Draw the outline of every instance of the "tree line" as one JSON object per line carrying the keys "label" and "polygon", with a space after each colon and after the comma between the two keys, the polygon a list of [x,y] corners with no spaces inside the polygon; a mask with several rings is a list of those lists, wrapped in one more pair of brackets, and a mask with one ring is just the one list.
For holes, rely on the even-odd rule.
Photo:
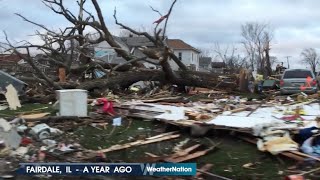
{"label": "tree line", "polygon": [[[269,24],[256,22],[247,22],[241,26],[241,39],[240,43],[242,48],[244,49],[244,53],[240,54],[239,47],[238,48],[233,45],[228,45],[223,47],[219,42],[214,43],[213,47],[206,49],[202,49],[201,56],[212,56],[214,61],[223,61],[228,69],[238,71],[242,68],[249,69],[257,72],[264,75],[266,77],[271,75],[273,71],[272,68],[273,67],[280,62],[276,56],[271,56],[270,54],[272,42],[274,39],[274,31]],[[301,62],[309,66],[312,71],[315,72],[319,63],[319,56],[315,48],[306,48],[302,50],[299,58]]]}

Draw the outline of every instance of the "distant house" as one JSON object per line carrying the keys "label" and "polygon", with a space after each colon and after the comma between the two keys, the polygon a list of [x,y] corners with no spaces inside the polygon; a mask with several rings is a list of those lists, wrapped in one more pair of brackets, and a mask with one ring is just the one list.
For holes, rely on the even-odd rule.
{"label": "distant house", "polygon": [[[131,54],[137,56],[137,57],[141,57],[145,56],[143,54],[138,48],[144,46],[148,47],[152,47],[154,46],[152,42],[150,42],[147,38],[143,37],[119,37],[113,36],[114,40],[121,46],[121,48],[125,50]],[[94,46],[94,57],[99,60],[112,64],[121,64],[125,62],[126,62],[126,60],[116,53],[116,51],[105,41]],[[152,64],[146,62],[142,63],[148,68],[156,68],[156,66]],[[155,60],[150,60],[153,61],[157,61]]]}
{"label": "distant house", "polygon": [[[122,42],[123,42],[129,47],[130,51],[130,53],[136,56],[137,57],[141,57],[145,56],[139,48],[142,47],[155,48],[155,47],[154,43],[149,40],[148,38],[141,36],[137,37],[121,37]],[[146,62],[144,62],[145,67],[152,69],[156,69],[159,68],[159,67],[153,64]],[[160,61],[157,60],[148,58],[148,60],[156,63]]]}
{"label": "distant house", "polygon": [[[25,75],[27,73],[32,73],[35,71],[34,70],[26,60],[17,55],[13,54],[0,54],[0,70],[1,70],[10,74],[14,74],[16,75],[21,74]],[[52,66],[46,62],[40,63],[42,62],[38,61],[40,56],[41,57],[45,55],[38,54],[33,58],[34,60],[34,62],[37,66],[42,72],[48,72],[48,70],[52,70]],[[26,56],[28,55],[24,55],[22,56]]]}
{"label": "distant house", "polygon": [[[166,44],[172,49],[173,49],[175,55],[188,67],[192,70],[198,71],[199,69],[199,57],[200,51],[188,44],[182,40],[178,39],[167,39]],[[173,70],[178,70],[179,68],[177,64],[172,60],[170,60],[170,64]]]}
{"label": "distant house", "polygon": [[206,72],[210,72],[212,68],[211,64],[212,62],[212,58],[210,57],[200,57],[199,60],[199,71]]}
{"label": "distant house", "polygon": [[[188,44],[181,40],[177,39],[166,39],[165,42],[174,52],[177,57],[188,67],[193,70],[199,70],[199,55],[200,51]],[[121,48],[125,50],[131,54],[137,57],[141,57],[145,56],[139,48],[144,47],[152,48],[156,48],[154,44],[147,38],[143,36],[133,37],[119,37],[113,36],[114,40],[121,46]],[[126,62],[126,60],[116,53],[116,51],[105,41],[93,46],[94,52],[94,57],[99,60],[112,64],[120,64]],[[144,62],[145,67],[155,69],[161,68],[160,67],[151,63]],[[173,70],[178,70],[178,67],[174,61],[170,60],[170,64]],[[147,60],[157,63],[159,61],[151,58]]]}
{"label": "distant house", "polygon": [[0,54],[0,70],[10,73],[14,73],[18,71],[19,70],[18,63],[19,61],[24,60],[17,55],[13,54]]}
{"label": "distant house", "polygon": [[[47,60],[42,60],[42,57],[46,56],[42,54],[37,54],[37,55],[33,57],[34,64],[40,69],[40,71],[44,72],[44,73],[48,74],[51,72],[55,71],[55,66]],[[17,75],[30,75],[34,73],[34,71],[35,71],[27,61],[23,59],[19,60],[17,63],[18,70],[14,73]]]}
{"label": "distant house", "polygon": [[[101,43],[94,45],[93,49],[94,51],[94,58],[112,64],[120,64],[126,62],[126,60],[124,59],[116,53],[116,51],[105,41],[101,42]],[[129,48],[119,37],[115,37],[114,35],[114,40],[119,44],[121,48],[129,52]]]}
{"label": "distant house", "polygon": [[211,71],[215,73],[224,73],[224,71],[226,68],[226,64],[223,62],[212,62],[211,65],[212,69]]}

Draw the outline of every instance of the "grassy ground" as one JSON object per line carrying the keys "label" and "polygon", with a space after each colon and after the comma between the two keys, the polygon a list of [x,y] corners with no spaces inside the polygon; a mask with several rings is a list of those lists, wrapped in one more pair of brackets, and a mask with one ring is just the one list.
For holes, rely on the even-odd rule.
{"label": "grassy ground", "polygon": [[48,112],[54,114],[55,112],[55,111],[52,107],[52,105],[42,104],[34,103],[36,104],[25,104],[21,106],[23,107],[16,109],[18,110],[11,110],[8,108],[5,110],[0,111],[0,118],[6,118],[10,117],[17,116],[20,114],[30,114],[35,113]]}
{"label": "grassy ground", "polygon": [[[216,132],[205,138],[194,138],[190,137],[187,130],[184,130],[182,136],[177,139],[131,148],[106,154],[108,158],[115,162],[119,161],[132,162],[148,162],[148,157],[143,153],[148,152],[158,155],[171,154],[174,146],[180,142],[189,139],[187,146],[198,143],[208,146],[212,143],[222,142],[220,146],[214,151],[204,156],[192,161],[197,163],[199,167],[207,163],[213,164],[213,168],[209,171],[216,174],[234,179],[283,179],[283,173],[287,167],[294,163],[287,159],[281,161],[274,156],[258,151],[255,145],[250,144],[246,142],[241,141],[234,136],[230,136],[227,132]],[[152,121],[136,120],[123,120],[122,126],[114,128],[111,123],[103,131],[93,127],[80,127],[76,129],[72,136],[75,141],[79,141],[83,146],[89,149],[94,149],[107,148],[115,144],[121,144],[161,133],[165,130],[171,129],[173,127],[167,127],[163,124]],[[5,110],[0,112],[0,117],[11,117],[23,112],[30,112],[35,109],[49,107],[35,112],[49,112],[54,113],[54,110],[49,105],[33,104],[28,104],[16,111]],[[252,169],[244,168],[243,164],[253,163]]]}
{"label": "grassy ground", "polygon": [[[109,153],[107,154],[107,158],[115,161],[136,162],[148,162],[148,157],[143,153],[148,152],[159,155],[171,154],[174,146],[178,143],[187,139],[190,139],[186,147],[199,142],[209,147],[212,142],[216,143],[221,142],[221,145],[214,151],[200,158],[190,161],[191,162],[196,162],[200,168],[204,164],[210,163],[214,165],[211,172],[216,174],[234,179],[281,179],[286,168],[294,163],[289,160],[284,158],[282,162],[274,156],[258,151],[256,146],[240,140],[233,136],[221,133],[214,133],[206,138],[193,138],[188,135],[186,130],[179,139],[172,140],[136,147],[130,148],[120,151]],[[113,130],[112,125],[105,130],[98,130],[92,127],[82,128],[78,129],[75,134],[76,136],[81,137],[80,140],[81,144],[87,148],[91,149],[106,148],[115,144],[120,144],[155,134],[159,134],[159,132],[155,132],[154,129],[163,129],[163,124],[138,120],[133,120],[130,128],[126,130],[127,126],[126,123],[121,127],[115,129],[111,136],[109,132]],[[253,163],[252,169],[244,168],[243,165],[249,163]]]}

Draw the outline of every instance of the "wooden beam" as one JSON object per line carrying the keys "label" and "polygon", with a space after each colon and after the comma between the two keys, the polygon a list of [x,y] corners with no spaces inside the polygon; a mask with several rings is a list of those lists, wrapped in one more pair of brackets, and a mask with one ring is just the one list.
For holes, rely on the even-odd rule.
{"label": "wooden beam", "polygon": [[297,151],[290,151],[290,153],[291,153],[302,156],[310,158],[316,160],[320,162],[320,158],[315,157],[301,152]]}
{"label": "wooden beam", "polygon": [[[199,169],[200,170],[204,172],[206,172],[210,170],[213,166],[213,164],[206,164]],[[198,172],[196,174],[195,178],[201,178],[199,177],[203,174],[197,170]]]}
{"label": "wooden beam", "polygon": [[186,161],[197,158],[206,154],[211,151],[215,148],[215,147],[215,146],[208,149],[202,151],[198,151],[192,154],[189,154],[185,156],[183,156],[176,158],[172,159],[170,162],[178,163]]}
{"label": "wooden beam", "polygon": [[175,158],[182,157],[187,155],[192,151],[196,149],[201,146],[201,144],[197,144],[188,148],[178,152],[164,159],[164,161],[171,162],[173,162]]}
{"label": "wooden beam", "polygon": [[115,145],[112,146],[106,149],[103,149],[96,152],[99,153],[105,153],[120,150],[128,148],[135,146],[139,146],[153,143],[167,140],[174,139],[180,137],[180,134],[174,134],[170,135],[166,135],[161,137],[158,137],[161,135],[155,136],[158,138],[156,139],[153,137],[148,138],[145,140],[140,140],[133,142],[128,143],[120,145],[119,144]]}
{"label": "wooden beam", "polygon": [[212,177],[224,180],[233,180],[222,176],[221,176],[211,173],[204,171],[200,169],[197,169],[197,171]]}

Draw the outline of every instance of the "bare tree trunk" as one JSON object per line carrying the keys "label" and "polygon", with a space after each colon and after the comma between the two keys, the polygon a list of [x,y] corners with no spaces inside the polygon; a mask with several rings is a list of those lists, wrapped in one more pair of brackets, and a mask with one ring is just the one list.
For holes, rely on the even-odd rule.
{"label": "bare tree trunk", "polygon": [[247,92],[250,90],[248,89],[249,83],[249,74],[247,70],[243,69],[240,70],[239,79],[239,83],[240,91],[243,92]]}
{"label": "bare tree trunk", "polygon": [[254,65],[254,53],[252,53],[251,57],[252,55],[251,64],[252,71],[254,71],[255,70]]}
{"label": "bare tree trunk", "polygon": [[198,87],[231,89],[233,90],[237,88],[236,80],[236,76],[232,76],[233,82],[224,82],[219,80],[219,76],[215,74],[209,73],[190,71],[176,71],[177,77],[174,82],[170,81],[166,78],[167,74],[165,72],[158,70],[141,70],[135,71],[123,72],[117,76],[111,77],[107,79],[98,79],[81,83],[77,88],[89,90],[98,89],[113,89],[124,88],[128,87],[134,83],[140,81],[158,81],[167,84],[165,83],[175,84],[179,86],[187,86]]}
{"label": "bare tree trunk", "polygon": [[266,74],[267,76],[271,76],[272,72],[271,64],[270,59],[269,53],[269,49],[268,47],[265,51],[266,55],[266,72],[267,70]]}

